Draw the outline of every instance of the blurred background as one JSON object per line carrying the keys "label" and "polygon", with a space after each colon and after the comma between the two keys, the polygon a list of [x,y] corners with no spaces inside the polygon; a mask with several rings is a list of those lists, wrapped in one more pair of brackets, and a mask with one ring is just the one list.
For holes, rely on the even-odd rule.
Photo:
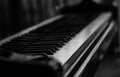
{"label": "blurred background", "polygon": [[74,5],[80,2],[82,0],[0,0],[0,39],[4,38],[22,30],[26,28],[34,25],[41,22],[46,19],[57,15],[59,14],[58,10],[63,7],[69,5]]}
{"label": "blurred background", "polygon": [[[0,0],[0,40],[11,35],[16,33],[24,29],[39,23],[47,19],[55,16],[59,14],[59,10],[67,6],[73,6],[81,2],[83,0]],[[111,46],[110,47],[109,51],[113,51],[108,53],[103,62],[99,67],[96,74],[95,73],[95,77],[120,77],[120,56],[119,58],[120,52],[116,57],[116,53],[114,56],[113,53],[115,51],[115,47],[119,45],[117,45],[118,41],[118,37],[115,37],[114,40],[116,41],[113,41]],[[104,1],[103,4],[106,5],[106,4],[108,5],[112,3],[110,2],[114,0],[92,0],[95,1],[97,3]],[[113,72],[114,76],[111,75]]]}

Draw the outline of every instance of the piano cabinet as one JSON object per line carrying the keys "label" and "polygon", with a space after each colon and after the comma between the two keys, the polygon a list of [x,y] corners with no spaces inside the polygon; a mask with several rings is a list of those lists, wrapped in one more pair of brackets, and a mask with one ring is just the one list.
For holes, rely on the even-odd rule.
{"label": "piano cabinet", "polygon": [[[102,41],[101,40],[101,39],[97,40],[97,43],[94,45],[93,49],[89,49],[86,53],[88,53],[89,50],[90,52],[90,54],[88,55],[87,54],[82,57],[86,58],[84,59],[86,60],[82,62],[84,63],[79,62],[83,60],[80,60],[77,65],[77,66],[74,67],[77,69],[71,70],[73,71],[69,74],[71,75],[65,76],[63,65],[62,67],[61,64],[56,60],[55,59],[46,57],[42,58],[37,58],[30,61],[25,61],[21,62],[13,61],[14,62],[8,61],[2,61],[1,59],[0,64],[1,71],[0,69],[2,75],[5,76],[9,74],[9,75],[14,77],[19,76],[32,76],[49,77],[86,77],[90,76],[88,77],[93,77],[97,69],[109,47],[109,45],[110,45],[113,38],[116,33],[116,30],[115,25],[114,28],[113,26],[111,30],[110,28],[110,31]],[[96,53],[92,56],[90,55],[94,50],[94,49],[97,50],[93,53]],[[102,38],[104,36],[104,32],[103,35],[99,38]],[[105,33],[109,30],[107,29],[106,29]],[[101,44],[99,44],[100,41],[101,41]],[[95,48],[94,47],[97,47],[97,49]],[[106,48],[103,47],[106,46]],[[78,65],[82,64],[81,65],[81,66]],[[85,67],[84,69],[82,68]],[[98,43],[99,45],[98,47]],[[91,58],[89,57],[91,56]],[[90,62],[87,62],[88,61]]]}
{"label": "piano cabinet", "polygon": [[[59,52],[61,55],[62,50],[61,52],[57,51],[52,55],[48,54],[44,54],[36,52],[28,52],[24,51],[25,52],[19,51],[19,53],[17,49],[17,51],[12,51],[16,53],[18,52],[18,54],[17,55],[12,53],[11,54],[12,50],[11,47],[7,49],[2,48],[2,46],[8,45],[8,41],[12,46],[13,42],[12,40],[18,37],[18,38],[24,36],[22,37],[29,35],[29,33],[32,33],[32,31],[37,33],[39,31],[46,31],[41,29],[42,28],[41,25],[42,24],[36,25],[17,34],[2,40],[3,41],[0,41],[1,48],[0,49],[0,65],[1,71],[3,75],[4,76],[8,74],[13,77],[18,75],[25,76],[31,76],[54,77],[90,77],[94,76],[95,71],[96,73],[97,68],[104,56],[104,55],[109,47],[110,43],[116,32],[116,28],[114,20],[111,17],[111,13],[103,13],[103,11],[100,15],[100,13],[95,17],[93,21],[83,28],[80,27],[81,29],[77,36],[76,36],[69,42],[75,42],[77,39],[75,38],[78,36],[81,36],[81,38],[83,37],[82,34],[89,30],[89,32],[92,30],[91,34],[87,37],[83,39],[87,39],[84,41],[75,52],[70,55],[73,55],[69,57],[65,56],[69,59],[66,59],[66,61],[62,61],[63,59],[60,60],[59,56],[58,58]],[[56,30],[56,32],[61,31],[65,32],[65,29],[59,27],[59,30]],[[52,34],[48,35],[49,37],[53,37],[55,35],[55,39],[57,35],[55,34],[50,33]],[[73,29],[73,28],[74,23],[69,24],[69,25],[70,26],[71,24],[72,28],[68,28],[67,30],[68,32],[68,29]],[[79,19],[77,15],[77,18],[73,16],[73,18],[77,20]],[[27,54],[29,55],[25,54],[25,55],[22,53],[30,53],[33,55]],[[58,16],[56,19],[63,18],[60,16]],[[69,36],[73,36],[74,34],[73,32],[72,35],[70,33]],[[34,42],[31,46],[36,44],[36,42]],[[56,26],[52,28],[55,30]],[[54,20],[50,19],[49,22]],[[45,26],[45,22],[43,22],[42,25],[44,24]],[[63,27],[67,27],[68,25],[68,24]],[[43,29],[45,28],[46,29],[48,27],[43,27]],[[65,53],[60,56],[64,56]],[[35,30],[37,28],[40,30]],[[48,44],[52,42],[47,42]],[[4,56],[4,53],[8,53],[6,54]],[[57,21],[62,22],[64,21],[59,21],[59,20]],[[94,30],[93,32],[93,28],[95,28]],[[62,37],[65,35],[64,33]],[[37,54],[35,56],[34,53]],[[66,19],[64,22],[66,21],[67,23]],[[49,28],[50,30],[52,29],[50,28]],[[30,30],[29,31],[29,32],[26,31]],[[64,48],[66,46],[65,44]],[[106,46],[106,48],[103,47]],[[82,25],[84,24],[79,24]],[[47,36],[45,37],[48,38]],[[8,50],[10,50],[11,48],[11,51]],[[71,20],[73,20],[72,18]],[[51,22],[50,24],[52,24]],[[54,23],[53,25],[55,25]],[[49,24],[48,26],[50,26]],[[60,26],[59,24],[58,26]],[[57,43],[59,43],[58,41]],[[68,43],[70,44],[72,43]],[[76,30],[76,27],[75,28]],[[36,31],[33,31],[34,30]],[[50,36],[51,35],[53,36]],[[79,41],[79,38],[78,40]],[[23,54],[20,54],[21,53]],[[38,57],[37,55],[38,54]]]}

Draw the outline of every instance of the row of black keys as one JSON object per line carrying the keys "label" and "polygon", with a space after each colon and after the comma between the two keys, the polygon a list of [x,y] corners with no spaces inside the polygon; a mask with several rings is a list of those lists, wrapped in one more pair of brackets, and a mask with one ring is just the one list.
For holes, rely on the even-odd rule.
{"label": "row of black keys", "polygon": [[81,16],[74,15],[76,16],[66,17],[61,18],[63,19],[58,20],[55,22],[42,27],[37,29],[37,30],[32,31],[27,34],[24,35],[20,37],[18,37],[14,39],[9,42],[6,43],[1,46],[4,49],[8,51],[12,51],[23,54],[30,54],[35,55],[42,54],[53,55],[58,49],[59,51],[59,48],[63,46],[77,34],[84,28],[87,22],[88,21],[84,21],[83,23],[83,18],[79,17]]}

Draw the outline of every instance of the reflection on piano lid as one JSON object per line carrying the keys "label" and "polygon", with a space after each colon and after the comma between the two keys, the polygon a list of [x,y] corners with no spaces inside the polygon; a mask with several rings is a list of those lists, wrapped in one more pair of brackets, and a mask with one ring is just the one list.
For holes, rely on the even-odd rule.
{"label": "reflection on piano lid", "polygon": [[[35,58],[41,58],[41,56],[46,56],[49,58],[53,58],[59,62],[63,67],[64,71],[63,70],[64,77],[77,77],[80,75],[81,71],[83,71],[86,65],[95,53],[97,49],[106,36],[110,31],[113,28],[114,22],[110,23],[111,22],[111,16],[112,16],[111,12],[96,12],[98,13],[85,14],[84,16],[82,15],[74,15],[68,16],[60,15],[49,19],[41,23],[29,28],[22,31],[7,38],[0,41],[0,55],[4,57],[6,57],[5,53],[10,53],[14,53],[14,55],[12,54],[12,59],[21,55],[22,55],[22,60],[24,55],[25,57],[25,59],[28,60]],[[11,57],[11,55],[7,55],[7,58]],[[79,62],[79,66],[78,64]]]}

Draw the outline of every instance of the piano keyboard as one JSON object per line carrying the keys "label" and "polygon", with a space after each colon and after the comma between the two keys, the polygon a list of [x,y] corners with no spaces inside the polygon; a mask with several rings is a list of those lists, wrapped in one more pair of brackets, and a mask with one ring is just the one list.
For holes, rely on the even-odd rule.
{"label": "piano keyboard", "polygon": [[[12,51],[22,54],[33,54],[31,55],[37,54],[37,55],[42,53],[43,54],[47,54],[47,55],[51,54],[52,55],[58,48],[63,46],[64,44],[64,43],[68,42],[71,38],[72,37],[76,35],[86,24],[87,26],[88,21],[84,21],[83,23],[84,18],[85,19],[83,16],[75,15],[73,16],[69,16],[71,17],[67,16],[62,18],[57,21],[57,22],[49,24],[50,25],[46,25],[36,29],[37,30],[33,30],[33,29],[37,27],[38,26],[33,27],[32,26],[32,31],[30,30],[31,28],[29,28],[29,31],[28,30],[24,30],[27,31],[29,32],[27,33],[25,35],[25,32],[18,33],[18,35],[14,35],[11,37],[15,39],[13,39],[7,38],[8,39],[11,40],[9,41],[11,42],[7,42],[4,44],[2,44],[1,48],[11,51]],[[85,16],[88,17],[89,18],[86,18],[86,19],[90,20],[91,19],[87,19],[90,18],[90,14],[89,16]],[[4,42],[4,40],[0,41],[3,42]],[[61,16],[57,17],[60,18],[60,17]],[[19,36],[19,37],[16,36],[20,35]],[[63,27],[61,26],[64,25]]]}
{"label": "piano keyboard", "polygon": [[[0,55],[4,57],[6,57],[6,53],[14,53],[19,55],[15,56],[21,55],[31,58],[32,57],[36,59],[36,57],[39,58],[44,55],[50,58],[54,58],[56,60],[63,66],[64,74],[63,76],[66,77],[78,77],[78,71],[77,74],[72,71],[78,66],[78,63],[86,53],[88,53],[87,51],[91,52],[90,48],[92,44],[97,43],[96,40],[98,41],[102,35],[108,27],[111,17],[112,14],[109,12],[98,12],[96,13],[89,14],[82,16],[84,15],[73,15],[69,16],[61,15],[51,18],[41,23],[29,28],[22,31],[7,38],[0,41]],[[112,22],[110,27],[111,27],[109,31],[113,28],[114,22]],[[7,55],[7,58],[10,58],[11,56],[12,55]],[[15,58],[14,54],[13,56],[12,54],[13,58]]]}

